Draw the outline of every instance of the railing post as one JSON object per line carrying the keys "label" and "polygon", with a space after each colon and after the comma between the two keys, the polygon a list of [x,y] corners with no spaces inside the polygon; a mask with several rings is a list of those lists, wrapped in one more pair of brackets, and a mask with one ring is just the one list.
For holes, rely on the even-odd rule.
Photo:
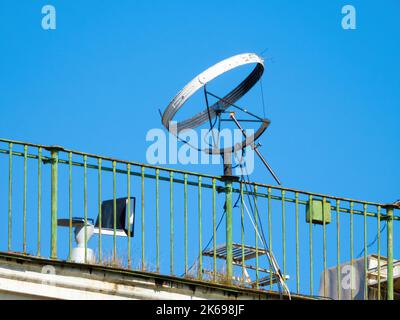
{"label": "railing post", "polygon": [[226,258],[226,265],[227,279],[229,283],[232,279],[233,272],[232,267],[233,257],[232,250],[233,252],[232,235],[232,180],[225,180],[226,198],[226,249],[227,253]]}
{"label": "railing post", "polygon": [[58,155],[59,151],[64,149],[61,147],[56,146],[52,146],[46,149],[49,150],[51,154],[51,231],[50,256],[53,260],[57,258],[57,222],[58,200]]}
{"label": "railing post", "polygon": [[388,207],[386,208],[387,214],[387,260],[388,258],[387,267],[387,299],[389,300],[393,300],[394,298],[393,275],[393,207]]}
{"label": "railing post", "polygon": [[231,283],[233,274],[233,253],[232,230],[232,183],[237,177],[232,176],[232,165],[230,159],[225,154],[224,161],[224,175],[222,179],[225,183],[225,189],[226,199],[225,203],[226,217],[226,279],[228,283]]}

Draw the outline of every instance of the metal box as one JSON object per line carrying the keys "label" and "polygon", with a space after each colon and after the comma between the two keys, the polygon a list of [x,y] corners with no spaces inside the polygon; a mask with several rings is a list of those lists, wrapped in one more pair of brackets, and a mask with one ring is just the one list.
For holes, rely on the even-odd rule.
{"label": "metal box", "polygon": [[310,218],[310,201],[306,206],[306,222],[310,224],[310,219],[311,220],[313,224],[318,224],[322,225],[323,223],[323,217],[325,217],[325,224],[329,224],[331,221],[331,206],[330,202],[326,201],[325,200],[324,209],[324,213],[323,210],[323,204],[322,206],[323,201],[321,200],[313,200],[312,203],[312,219],[311,219]]}

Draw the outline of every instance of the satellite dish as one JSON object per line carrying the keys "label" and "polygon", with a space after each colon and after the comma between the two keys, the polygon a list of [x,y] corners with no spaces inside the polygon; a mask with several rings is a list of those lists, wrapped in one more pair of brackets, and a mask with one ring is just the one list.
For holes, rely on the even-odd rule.
{"label": "satellite dish", "polygon": [[[255,53],[245,53],[230,57],[212,66],[191,80],[171,101],[162,115],[162,125],[172,134],[195,149],[213,155],[217,154],[221,155],[224,161],[224,175],[222,180],[225,180],[225,184],[231,186],[233,181],[238,179],[232,175],[232,156],[239,150],[244,150],[247,146],[251,146],[278,184],[282,184],[258,149],[260,145],[254,142],[263,134],[270,124],[270,120],[259,116],[238,105],[237,102],[250,91],[261,78],[264,71],[264,60]],[[249,64],[254,64],[255,66],[245,79],[237,86],[231,90],[228,94],[222,97],[208,90],[207,85],[213,80],[227,72],[237,68]],[[243,137],[242,142],[228,147],[219,148],[219,138],[216,143],[214,135],[215,118],[219,119],[218,130],[218,135],[220,130],[221,121],[229,121],[239,128]],[[208,121],[211,129],[208,131],[213,133],[213,144],[206,148],[200,149],[192,145],[188,142],[180,139],[179,134],[186,130],[198,128]],[[178,122],[172,126],[170,125],[177,113],[195,93],[203,88],[206,108],[202,111],[182,121]],[[285,283],[285,280],[271,251],[268,251],[268,257],[272,268],[278,279],[278,283],[285,289],[290,297],[290,293]],[[254,133],[249,137],[240,122],[250,122],[257,123],[257,128]],[[265,235],[260,235],[257,228],[254,227],[257,234],[267,251],[269,249],[265,240]],[[236,118],[236,112],[240,112],[252,118],[243,120]],[[212,97],[218,100],[210,106],[208,97]],[[253,221],[247,207],[242,198],[242,202],[251,220]],[[227,119],[222,118],[223,115],[228,115]],[[254,191],[246,193],[254,195]],[[228,201],[226,199],[225,205],[225,209]],[[207,254],[206,250],[203,254]]]}
{"label": "satellite dish", "polygon": [[172,100],[167,107],[162,117],[162,123],[169,131],[169,124],[173,119],[175,115],[184,105],[194,93],[216,78],[229,71],[248,64],[257,64],[253,70],[240,84],[224,97],[203,111],[188,119],[177,123],[177,131],[178,133],[186,129],[193,129],[208,121],[210,117],[212,120],[217,114],[217,110],[225,110],[234,103],[244,96],[258,81],[261,77],[264,71],[264,62],[260,57],[253,53],[246,53],[237,55],[224,60],[212,66],[197,76],[184,87]]}
{"label": "satellite dish", "polygon": [[[222,156],[224,160],[224,175],[232,178],[231,156],[238,151],[243,150],[248,146],[251,146],[278,184],[281,185],[280,181],[270,166],[261,154],[258,149],[260,145],[254,142],[263,134],[270,124],[270,120],[258,116],[244,108],[236,104],[241,98],[247,94],[262,77],[264,70],[264,60],[255,53],[245,53],[230,57],[212,66],[197,76],[186,85],[170,102],[162,115],[162,123],[167,130],[179,139],[179,133],[189,129],[195,129],[209,121],[210,127],[210,131],[214,130],[212,123],[213,119],[217,117],[220,121],[231,121],[242,131],[243,139],[241,143],[237,143],[229,147],[220,148],[213,135],[213,144],[206,148],[200,149],[185,141],[183,141],[195,149],[210,154],[218,154]],[[207,90],[207,84],[229,71],[248,64],[255,64],[255,66],[248,76],[237,86],[230,91],[227,95],[221,97]],[[178,111],[183,108],[187,101],[198,91],[203,88],[206,106],[204,110],[185,120],[176,123],[176,127],[171,127],[170,124],[174,119]],[[240,123],[242,121],[236,118],[235,112],[241,112],[252,118],[252,120],[242,120],[248,122],[258,123],[258,127],[253,135],[248,136]],[[218,99],[214,104],[209,105],[208,96]],[[222,119],[221,116],[226,113],[230,114],[228,119]],[[236,109],[233,111],[228,109]]]}

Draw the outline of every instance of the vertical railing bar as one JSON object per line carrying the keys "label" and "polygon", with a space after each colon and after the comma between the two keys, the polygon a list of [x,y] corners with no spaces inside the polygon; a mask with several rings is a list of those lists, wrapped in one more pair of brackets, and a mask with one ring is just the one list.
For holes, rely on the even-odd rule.
{"label": "vertical railing bar", "polygon": [[38,209],[37,213],[38,217],[38,223],[37,244],[37,256],[40,257],[41,253],[41,214],[42,186],[42,166],[41,168],[42,162],[42,147],[39,147],[38,150],[38,205],[37,209]]}
{"label": "vertical railing bar", "polygon": [[225,179],[225,195],[226,223],[226,257],[225,261],[226,271],[226,281],[228,284],[232,284],[233,270],[233,234],[232,229],[233,225],[232,220],[233,222],[232,208],[233,210],[232,197],[232,179]]}
{"label": "vertical railing bar", "polygon": [[170,274],[174,276],[174,217],[173,196],[173,173],[171,170],[170,175]]}
{"label": "vertical railing bar", "polygon": [[141,261],[141,270],[143,271],[145,268],[145,215],[145,186],[144,179],[145,171],[145,167],[142,166],[141,169],[141,237],[142,251],[141,256],[142,254]]}
{"label": "vertical railing bar", "polygon": [[87,221],[88,216],[87,197],[87,155],[85,155],[83,156],[84,168],[84,240],[85,244],[84,251],[85,256],[84,258],[84,262],[87,263],[87,244],[88,240],[87,229],[88,224]]}
{"label": "vertical railing bar", "polygon": [[259,228],[258,224],[259,224],[258,214],[257,197],[257,193],[258,189],[256,184],[254,187],[254,194],[255,192],[254,199],[254,212],[255,232],[255,240],[256,260],[256,288],[259,289],[259,254],[258,250],[259,246],[258,242]]}
{"label": "vertical railing bar", "polygon": [[188,221],[187,217],[188,213],[188,208],[187,189],[188,176],[185,172],[184,177],[184,261],[185,275],[187,275],[188,271]]}
{"label": "vertical railing bar", "polygon": [[[272,221],[271,202],[271,192],[272,190],[269,186],[267,190],[268,192],[268,204],[267,202],[268,208],[268,246],[271,254],[273,252],[272,245]],[[271,292],[273,283],[272,280],[273,280],[271,275],[270,279],[269,288],[269,289]],[[272,267],[271,260],[269,263],[269,274],[272,275]]]}
{"label": "vertical railing bar", "polygon": [[286,223],[285,204],[285,190],[282,190],[281,192],[282,198],[281,202],[282,208],[282,239],[283,257],[283,274],[286,275]]}
{"label": "vertical railing bar", "polygon": [[245,271],[245,259],[244,240],[244,189],[243,182],[241,182],[240,185],[240,190],[241,208],[240,206],[241,214],[241,241],[242,249],[241,247],[242,253],[241,251],[242,257],[242,281],[244,284],[246,274]]}
{"label": "vertical railing bar", "polygon": [[350,277],[351,300],[354,300],[354,279],[353,262],[354,256],[353,258],[354,252],[354,244],[353,231],[354,207],[354,203],[352,202],[350,202],[350,263],[351,269],[350,267],[351,272]]}
{"label": "vertical railing bar", "polygon": [[160,266],[159,257],[160,253],[159,236],[160,235],[159,232],[159,169],[157,169],[155,170],[156,180],[156,270],[158,274],[160,271]]}
{"label": "vertical railing bar", "polygon": [[10,252],[12,248],[12,159],[13,153],[12,148],[13,150],[13,144],[9,142],[9,165],[8,194],[8,252]]}
{"label": "vertical railing bar", "polygon": [[310,259],[310,295],[313,296],[313,248],[313,196],[309,194],[309,212],[310,216],[309,227],[309,241]]}
{"label": "vertical railing bar", "polygon": [[378,256],[378,300],[381,300],[381,208],[379,205],[377,208],[378,218],[377,228],[377,232],[378,240],[377,238]]}
{"label": "vertical railing bar", "polygon": [[325,207],[326,199],[327,198],[323,197],[322,202],[322,209],[323,229],[323,273],[324,277],[323,282],[323,289],[324,295],[326,298],[327,294],[327,268],[327,252],[326,243],[327,245],[326,238],[326,216]]}
{"label": "vertical railing bar", "polygon": [[201,193],[202,185],[202,178],[200,175],[198,178],[198,214],[199,234],[199,259],[198,278],[201,279],[202,277],[202,191]]}
{"label": "vertical railing bar", "polygon": [[217,238],[217,223],[216,218],[217,220],[216,213],[216,180],[214,177],[212,180],[212,203],[213,209],[212,207],[213,215],[213,280],[216,281],[217,271],[217,258],[216,254]]}
{"label": "vertical railing bar", "polygon": [[126,217],[128,220],[128,250],[128,266],[129,270],[131,267],[131,166],[129,163],[126,165],[127,171],[127,192],[128,200],[127,204],[128,208],[128,216]]}
{"label": "vertical railing bar", "polygon": [[55,147],[50,149],[52,162],[51,167],[51,240],[50,249],[51,253],[50,255],[52,259],[57,259],[57,227],[58,205],[58,158],[59,160],[58,154],[59,148]]}
{"label": "vertical railing bar", "polygon": [[116,161],[112,161],[113,179],[113,263],[116,264],[117,258],[117,251],[116,234],[116,230],[117,210],[117,204],[116,177]]}
{"label": "vertical railing bar", "polygon": [[26,240],[26,229],[27,209],[27,160],[28,146],[24,144],[24,165],[23,163],[24,168],[23,189],[23,253],[26,254],[27,248],[26,250],[27,245]]}
{"label": "vertical railing bar", "polygon": [[336,224],[337,242],[337,286],[338,300],[341,300],[341,270],[340,265],[341,261],[340,256],[340,200],[336,200],[336,218],[337,226]]}
{"label": "vertical railing bar", "polygon": [[394,288],[393,267],[393,219],[394,211],[393,207],[388,207],[386,208],[387,222],[387,300],[394,300]]}
{"label": "vertical railing bar", "polygon": [[72,258],[72,247],[73,243],[72,228],[72,214],[73,216],[72,199],[72,172],[72,152],[69,152],[68,156],[69,168],[69,185],[68,189],[69,195],[69,250],[68,260],[69,262]]}
{"label": "vertical railing bar", "polygon": [[299,236],[299,195],[297,191],[295,194],[295,210],[296,218],[295,216],[296,222],[296,232],[296,281],[296,288],[298,295],[300,292],[300,261],[299,263],[300,257],[300,252],[299,245],[300,247]]}
{"label": "vertical railing bar", "polygon": [[99,228],[98,242],[99,252],[99,261],[102,262],[102,159],[98,157],[98,206],[99,224],[98,228]]}
{"label": "vertical railing bar", "polygon": [[364,300],[368,300],[368,258],[367,239],[367,204],[364,204],[364,280],[365,278],[364,285]]}

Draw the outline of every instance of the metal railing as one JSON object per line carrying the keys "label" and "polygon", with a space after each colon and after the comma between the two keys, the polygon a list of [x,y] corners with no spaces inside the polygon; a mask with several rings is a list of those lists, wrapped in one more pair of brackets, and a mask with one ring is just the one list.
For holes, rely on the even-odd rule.
{"label": "metal railing", "polygon": [[[83,215],[85,222],[102,215],[101,205],[103,200],[115,200],[119,197],[128,197],[128,207],[132,206],[131,197],[136,197],[136,205],[133,237],[117,238],[114,222],[114,234],[110,236],[102,234],[101,227],[98,237],[85,242],[85,253],[88,247],[95,248],[98,264],[145,271],[230,285],[275,291],[279,290],[279,283],[273,279],[273,264],[258,253],[265,249],[274,254],[282,276],[289,275],[286,284],[292,292],[304,295],[327,295],[335,284],[337,294],[334,298],[341,299],[344,274],[342,267],[346,262],[352,267],[359,257],[363,258],[364,298],[369,299],[371,273],[368,258],[373,253],[377,258],[376,291],[378,299],[394,299],[394,258],[399,248],[394,245],[395,228],[399,228],[396,206],[344,198],[257,183],[227,180],[221,177],[148,165],[50,146],[0,139],[0,251],[13,252],[70,261],[73,247],[73,234],[72,217]],[[244,255],[249,245],[256,250],[254,265],[247,264]],[[58,218],[69,218],[70,228],[57,228]],[[226,249],[225,261],[218,259],[218,248],[222,243]],[[336,280],[333,285],[328,275],[329,268],[336,268]],[[318,294],[315,286],[319,275],[321,286]],[[202,255],[207,248],[214,253],[210,256]],[[235,259],[234,254],[240,255],[237,250],[241,250],[242,259]],[[268,280],[263,279],[262,274],[269,274]],[[320,217],[313,216],[318,208]],[[251,285],[247,279],[256,279]],[[351,290],[360,290],[352,286]]]}

